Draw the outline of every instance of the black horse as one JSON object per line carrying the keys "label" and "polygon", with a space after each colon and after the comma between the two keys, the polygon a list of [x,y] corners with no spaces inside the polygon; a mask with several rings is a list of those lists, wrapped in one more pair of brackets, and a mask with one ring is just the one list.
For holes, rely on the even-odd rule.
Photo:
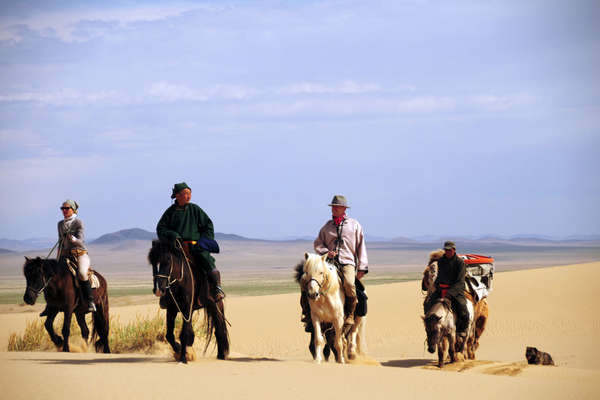
{"label": "black horse", "polygon": [[[191,323],[193,312],[197,309],[204,308],[207,343],[205,347],[205,352],[208,347],[214,333],[217,343],[217,359],[225,359],[229,353],[229,341],[226,317],[225,319],[223,301],[216,302],[212,296],[206,273],[202,268],[198,268],[194,265],[194,261],[178,240],[174,246],[168,243],[159,241],[153,241],[151,250],[148,255],[148,259],[153,268],[154,291],[161,295],[161,304],[167,308],[166,325],[166,338],[175,353],[179,354],[179,358],[182,363],[187,363],[186,354],[186,347],[194,344],[194,334]],[[180,343],[175,341],[174,332],[175,319],[178,313],[182,314],[183,324],[180,334]]]}
{"label": "black horse", "polygon": [[[58,347],[62,346],[63,352],[69,352],[69,340],[71,319],[74,312],[83,337],[87,344],[89,332],[85,319],[85,314],[89,312],[86,302],[82,301],[80,291],[76,282],[76,278],[69,270],[63,258],[59,262],[55,259],[43,259],[39,257],[31,259],[26,257],[23,269],[26,280],[26,289],[23,297],[25,304],[34,305],[39,294],[43,291],[47,306],[47,317],[44,325],[54,344]],[[96,352],[110,353],[108,338],[109,330],[109,306],[107,294],[107,282],[98,272],[94,272],[100,283],[100,287],[93,290],[94,302],[97,310],[93,314],[93,319],[92,341],[98,336],[100,338],[95,343]],[[64,314],[64,322],[62,330],[62,338],[54,332],[53,323],[56,316],[61,310]]]}

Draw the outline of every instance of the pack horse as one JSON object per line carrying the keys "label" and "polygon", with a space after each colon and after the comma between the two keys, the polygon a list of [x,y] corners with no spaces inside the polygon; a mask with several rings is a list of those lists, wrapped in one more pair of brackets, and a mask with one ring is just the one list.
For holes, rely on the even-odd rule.
{"label": "pack horse", "polygon": [[[466,265],[465,290],[464,294],[467,300],[467,308],[469,315],[469,321],[466,342],[464,346],[463,355],[469,359],[475,359],[475,352],[479,346],[479,340],[485,328],[489,314],[489,309],[487,297],[492,288],[491,286],[494,268],[493,266],[494,258],[473,254],[461,255]],[[457,349],[456,332],[456,319],[448,299],[439,298],[423,318],[427,336],[428,351],[434,353],[437,347],[438,353],[438,366],[442,368],[447,350],[452,363],[456,360]],[[443,250],[437,250],[430,254],[429,262],[423,274],[422,285],[422,290],[426,291],[426,298],[432,297],[437,289],[434,284],[437,276],[437,262],[444,254]]]}

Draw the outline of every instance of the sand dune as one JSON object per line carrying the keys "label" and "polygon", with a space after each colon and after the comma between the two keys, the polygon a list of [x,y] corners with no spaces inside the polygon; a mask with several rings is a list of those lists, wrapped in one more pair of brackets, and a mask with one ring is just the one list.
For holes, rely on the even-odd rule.
{"label": "sand dune", "polygon": [[[600,315],[594,311],[598,303],[595,291],[600,275],[600,262],[496,274],[494,291],[489,299],[490,319],[475,361],[459,362],[439,370],[434,364],[434,356],[425,351],[424,331],[420,317],[422,299],[418,282],[399,283],[368,288],[370,298],[367,330],[368,356],[360,362],[344,366],[333,363],[314,365],[307,350],[308,337],[300,328],[298,294],[255,297],[231,297],[226,300],[226,312],[231,324],[232,355],[229,361],[216,361],[211,353],[185,366],[176,363],[167,355],[104,355],[92,353],[1,353],[0,381],[4,398],[62,398],[87,390],[90,398],[162,398],[176,395],[242,399],[271,398],[301,399],[311,396],[342,398],[463,398],[465,393],[491,398],[598,398],[600,394],[600,347],[596,342],[600,332]],[[31,313],[0,314],[0,342],[5,349],[9,332],[22,330],[26,321],[36,317]],[[557,367],[527,366],[524,356],[525,348],[530,344],[552,354]],[[111,312],[124,321],[156,312],[156,303],[145,306],[114,307]]]}

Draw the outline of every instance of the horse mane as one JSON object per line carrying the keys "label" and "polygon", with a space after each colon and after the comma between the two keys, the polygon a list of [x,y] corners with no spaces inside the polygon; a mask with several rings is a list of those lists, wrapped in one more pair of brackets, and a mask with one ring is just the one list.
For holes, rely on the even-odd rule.
{"label": "horse mane", "polygon": [[294,268],[294,277],[296,281],[296,282],[300,284],[302,276],[303,276],[304,272],[305,259],[302,259]]}
{"label": "horse mane", "polygon": [[152,246],[148,254],[148,260],[150,264],[154,265],[158,264],[161,252],[161,242],[158,240],[153,240],[152,242]]}
{"label": "horse mane", "polygon": [[148,260],[150,264],[155,265],[160,261],[160,255],[166,252],[171,252],[172,254],[177,255],[181,253],[173,244],[168,241],[164,240],[152,240],[152,246],[148,254]]}
{"label": "horse mane", "polygon": [[30,266],[35,262],[39,262],[43,265],[48,266],[52,276],[53,275],[57,272],[58,263],[58,260],[53,258],[54,259],[44,259],[38,256],[38,257],[33,258],[29,258],[25,257],[26,260],[23,265],[23,272],[25,272],[26,268]]}
{"label": "horse mane", "polygon": [[428,264],[430,264],[433,262],[441,259],[445,252],[441,249],[437,249],[439,250],[432,251],[429,255],[429,260]]}

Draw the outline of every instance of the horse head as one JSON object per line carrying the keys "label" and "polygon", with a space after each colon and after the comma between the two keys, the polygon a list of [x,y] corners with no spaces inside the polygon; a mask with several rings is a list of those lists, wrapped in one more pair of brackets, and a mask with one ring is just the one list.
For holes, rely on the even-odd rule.
{"label": "horse head", "polygon": [[26,304],[31,305],[35,304],[37,297],[47,286],[52,276],[52,271],[48,268],[46,266],[45,260],[39,257],[31,258],[25,257],[25,262],[23,267],[23,271],[26,281],[26,287],[23,299]]}
{"label": "horse head", "polygon": [[183,270],[183,264],[185,256],[182,250],[164,241],[153,241],[152,247],[147,258],[153,267],[153,271],[154,291],[155,295],[162,297],[170,287],[178,282],[181,278]]}
{"label": "horse head", "polygon": [[447,299],[439,299],[431,308],[427,314],[423,319],[425,326],[427,337],[428,352],[434,353],[437,345],[442,338],[442,331],[452,328],[451,326],[447,326],[449,321],[453,321],[451,307]]}
{"label": "horse head", "polygon": [[327,262],[327,254],[321,256],[314,254],[305,253],[305,260],[303,268],[303,274],[301,280],[301,284],[306,285],[307,296],[311,299],[316,300],[329,289],[329,285],[332,280],[331,277],[331,273],[334,268],[332,265]]}

